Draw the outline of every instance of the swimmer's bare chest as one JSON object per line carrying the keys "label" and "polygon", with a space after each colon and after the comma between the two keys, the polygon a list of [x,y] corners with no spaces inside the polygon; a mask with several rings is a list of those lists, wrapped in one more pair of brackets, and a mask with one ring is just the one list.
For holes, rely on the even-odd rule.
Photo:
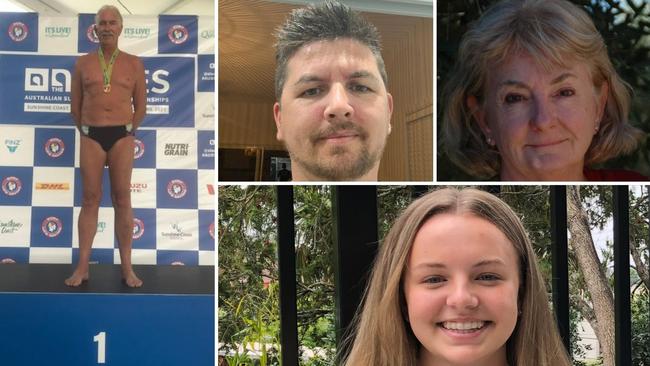
{"label": "swimmer's bare chest", "polygon": [[92,126],[111,126],[131,123],[133,119],[133,106],[132,97],[136,82],[134,64],[127,55],[119,54],[113,67],[110,83],[110,92],[104,92],[104,84],[103,75],[97,54],[86,55],[81,67],[82,98],[81,113],[81,124]]}

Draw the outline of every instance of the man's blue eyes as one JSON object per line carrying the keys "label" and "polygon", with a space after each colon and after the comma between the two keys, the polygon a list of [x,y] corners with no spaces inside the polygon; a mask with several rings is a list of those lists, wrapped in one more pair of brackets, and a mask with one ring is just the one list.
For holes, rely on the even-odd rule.
{"label": "man's blue eyes", "polygon": [[315,96],[321,93],[322,90],[319,88],[310,88],[312,89],[308,89],[303,92],[302,95],[307,96]]}
{"label": "man's blue eyes", "polygon": [[353,90],[359,92],[364,92],[371,91],[369,90],[371,89],[364,85],[354,85],[350,88]]}

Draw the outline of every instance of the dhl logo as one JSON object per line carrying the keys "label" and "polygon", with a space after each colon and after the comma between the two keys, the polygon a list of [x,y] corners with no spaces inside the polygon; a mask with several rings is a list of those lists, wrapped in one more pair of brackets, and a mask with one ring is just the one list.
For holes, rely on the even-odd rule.
{"label": "dhl logo", "polygon": [[37,182],[35,185],[35,189],[40,190],[69,190],[70,188],[68,183],[43,183]]}

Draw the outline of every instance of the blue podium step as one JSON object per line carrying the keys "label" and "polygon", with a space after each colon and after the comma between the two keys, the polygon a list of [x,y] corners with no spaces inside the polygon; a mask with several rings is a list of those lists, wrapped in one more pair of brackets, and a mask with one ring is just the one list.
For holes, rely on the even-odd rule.
{"label": "blue podium step", "polygon": [[69,265],[10,265],[0,265],[0,365],[15,366],[59,365],[66,366],[113,365],[118,366],[171,365],[214,366],[214,267],[140,266],[133,267],[145,283],[141,289],[130,289],[122,283],[119,265],[91,265],[90,281],[77,288],[70,288],[62,284],[73,268]]}

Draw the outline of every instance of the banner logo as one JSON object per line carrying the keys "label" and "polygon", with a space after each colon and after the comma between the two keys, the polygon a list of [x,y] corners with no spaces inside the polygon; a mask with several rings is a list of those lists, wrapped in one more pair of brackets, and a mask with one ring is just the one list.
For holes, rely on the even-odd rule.
{"label": "banner logo", "polygon": [[[150,84],[150,81],[148,77],[150,74],[150,70],[145,69],[147,93],[163,95],[169,93],[171,88],[170,82],[166,79],[171,75],[169,71],[162,69],[155,70],[151,74],[151,83],[153,86],[149,88]],[[159,114],[169,115],[170,111],[170,98],[167,96],[147,96],[146,112],[148,115]]]}
{"label": "banner logo", "polygon": [[185,196],[187,192],[187,188],[186,184],[182,180],[176,179],[174,179],[169,182],[167,186],[167,191],[168,193],[172,198],[179,199]]}
{"label": "banner logo", "polygon": [[65,150],[65,146],[62,140],[58,138],[54,137],[49,139],[48,139],[45,144],[45,151],[47,155],[53,158],[57,158],[61,156]]}
{"label": "banner logo", "polygon": [[29,30],[26,24],[18,21],[11,23],[8,29],[8,33],[10,38],[15,42],[20,42],[26,39],[29,33]]}
{"label": "banner logo", "polygon": [[192,234],[190,233],[185,232],[181,226],[177,223],[173,223],[169,226],[171,227],[172,231],[168,232],[162,232],[161,234],[162,236],[170,239],[171,240],[179,240],[185,238],[192,237]]}
{"label": "banner logo", "polygon": [[139,219],[134,217],[133,222],[133,231],[132,238],[135,239],[139,239],[144,233],[144,222]]}
{"label": "banner logo", "polygon": [[106,227],[107,227],[107,223],[102,221],[99,221],[97,224],[97,228],[96,232],[101,233],[103,233]]}
{"label": "banner logo", "polygon": [[150,28],[146,28],[128,27],[129,28],[124,28],[123,32],[124,38],[135,39],[145,39],[149,37],[151,32]]}
{"label": "banner logo", "polygon": [[69,190],[69,184],[67,183],[41,183],[39,182],[35,184],[35,189],[38,190]]}
{"label": "banner logo", "polygon": [[135,139],[134,142],[134,159],[138,159],[142,157],[143,156],[145,151],[145,147],[144,143],[140,140],[139,139]]}
{"label": "banner logo", "polygon": [[171,42],[178,45],[184,43],[189,37],[189,32],[185,26],[181,25],[175,25],[171,27],[170,27],[168,31],[168,37]]}
{"label": "banner logo", "polygon": [[[71,81],[72,79],[70,71],[66,69],[31,68],[25,68],[25,80],[24,85],[25,91],[36,92],[47,92],[51,90],[53,92],[71,92]],[[63,77],[63,83],[58,79],[61,74]],[[44,95],[43,98],[47,98]]]}
{"label": "banner logo", "polygon": [[62,230],[62,223],[60,219],[53,216],[51,216],[43,220],[41,227],[43,234],[48,237],[51,238],[58,236]]}
{"label": "banner logo", "polygon": [[209,195],[214,195],[215,193],[214,186],[211,184],[207,184],[207,190]]}
{"label": "banner logo", "polygon": [[95,32],[94,24],[92,24],[87,28],[86,33],[87,39],[91,42],[95,43],[99,43],[99,40]]}
{"label": "banner logo", "polygon": [[209,234],[214,241],[215,238],[215,225],[213,221],[209,226],[208,230]]}
{"label": "banner logo", "polygon": [[165,146],[164,155],[167,156],[188,156],[188,154],[189,144],[185,143],[186,144],[176,143],[166,143]]}
{"label": "banner logo", "polygon": [[205,119],[212,118],[214,118],[215,114],[214,112],[215,110],[215,106],[213,102],[208,109],[208,112],[201,112],[201,117]]}
{"label": "banner logo", "polygon": [[5,141],[5,145],[10,153],[15,153],[21,142],[21,140],[19,139],[6,139]]}
{"label": "banner logo", "polygon": [[70,36],[72,28],[71,27],[53,26],[47,26],[49,27],[45,27],[45,36],[51,38],[66,38]]}
{"label": "banner logo", "polygon": [[10,234],[14,233],[20,229],[23,225],[22,223],[16,222],[12,219],[10,221],[4,222],[0,221],[0,233],[5,234]]}
{"label": "banner logo", "polygon": [[206,39],[213,39],[214,37],[214,30],[205,30],[201,32],[201,38]]}
{"label": "banner logo", "polygon": [[214,139],[210,139],[209,142],[209,147],[205,147],[202,152],[201,155],[202,158],[212,158],[212,160],[215,156],[215,152],[214,145],[215,144]]}
{"label": "banner logo", "polygon": [[6,177],[2,182],[2,190],[5,194],[9,196],[13,196],[17,195],[20,191],[22,187],[22,183],[21,183],[20,179],[14,176],[9,176],[11,177]]}
{"label": "banner logo", "polygon": [[142,193],[148,188],[148,184],[146,183],[134,183],[132,182],[130,186],[130,191],[133,193]]}

